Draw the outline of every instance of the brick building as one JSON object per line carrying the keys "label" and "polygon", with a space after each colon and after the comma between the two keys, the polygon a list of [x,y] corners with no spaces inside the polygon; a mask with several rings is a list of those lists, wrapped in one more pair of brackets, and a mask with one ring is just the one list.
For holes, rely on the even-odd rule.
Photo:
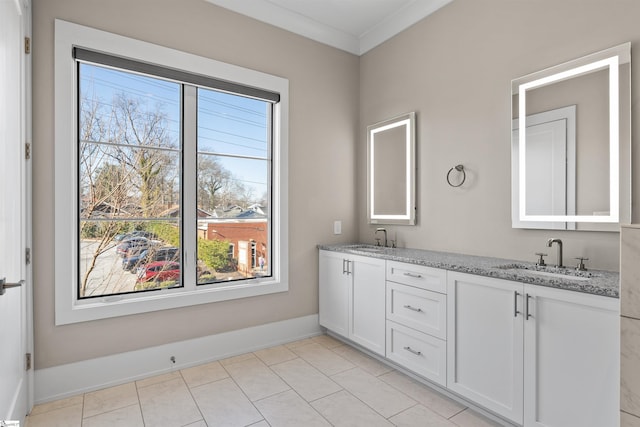
{"label": "brick building", "polygon": [[222,240],[230,242],[229,257],[236,260],[240,272],[247,273],[260,268],[260,257],[264,259],[264,270],[268,268],[268,224],[266,214],[252,210],[245,210],[239,214],[229,217],[199,219],[198,237],[210,240]]}

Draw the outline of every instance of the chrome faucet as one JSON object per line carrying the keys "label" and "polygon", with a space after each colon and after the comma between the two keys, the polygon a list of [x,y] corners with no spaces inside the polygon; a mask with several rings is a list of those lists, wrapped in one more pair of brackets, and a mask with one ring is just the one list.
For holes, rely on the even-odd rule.
{"label": "chrome faucet", "polygon": [[387,247],[387,230],[384,228],[377,228],[375,232],[375,234],[376,236],[378,232],[381,231],[384,233],[384,247]]}
{"label": "chrome faucet", "polygon": [[552,247],[553,243],[557,243],[558,248],[557,251],[557,260],[556,267],[559,268],[563,268],[563,244],[561,240],[557,238],[550,238],[547,242],[547,247]]}

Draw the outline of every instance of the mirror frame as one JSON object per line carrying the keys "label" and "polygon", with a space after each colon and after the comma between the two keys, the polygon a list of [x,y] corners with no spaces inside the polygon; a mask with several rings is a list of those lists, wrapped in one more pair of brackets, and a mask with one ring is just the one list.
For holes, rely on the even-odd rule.
{"label": "mirror frame", "polygon": [[[611,223],[618,223],[622,221],[630,221],[631,215],[631,203],[630,184],[628,195],[623,195],[622,199],[624,206],[621,211],[620,204],[621,200],[620,193],[620,154],[621,148],[625,149],[625,154],[630,154],[630,142],[621,147],[620,134],[620,103],[619,66],[631,62],[631,46],[629,42],[519,78],[512,81],[511,95],[518,94],[518,119],[519,157],[518,161],[519,173],[518,179],[519,201],[519,221],[552,222]],[[526,215],[526,117],[526,92],[530,90],[608,68],[609,72],[609,168],[610,174],[609,181],[609,215],[596,216],[592,215]]]}
{"label": "mirror frame", "polygon": [[[415,127],[415,112],[409,112],[374,124],[367,127],[367,218],[369,224],[415,225],[416,221],[415,185],[416,175],[416,163],[415,152],[416,148]],[[375,177],[376,173],[375,166],[375,138],[377,133],[398,127],[405,127],[405,140],[397,142],[404,144],[406,152],[405,161],[405,175],[406,191],[402,212],[391,214],[380,214],[375,212]]]}

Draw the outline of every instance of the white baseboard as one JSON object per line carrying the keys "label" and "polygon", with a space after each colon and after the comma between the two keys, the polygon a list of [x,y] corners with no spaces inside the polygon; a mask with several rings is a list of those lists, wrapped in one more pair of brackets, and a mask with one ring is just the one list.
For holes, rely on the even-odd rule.
{"label": "white baseboard", "polygon": [[[38,370],[35,371],[35,403],[38,404],[133,381],[261,349],[321,334],[322,332],[318,322],[318,314],[261,325],[244,329],[122,353]],[[170,362],[171,356],[175,356],[176,364]]]}

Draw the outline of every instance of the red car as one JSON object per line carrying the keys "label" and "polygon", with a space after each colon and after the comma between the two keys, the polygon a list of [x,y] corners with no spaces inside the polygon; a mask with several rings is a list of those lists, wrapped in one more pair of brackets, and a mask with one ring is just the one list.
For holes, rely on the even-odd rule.
{"label": "red car", "polygon": [[152,262],[138,268],[137,273],[138,273],[137,282],[140,283],[152,281],[157,281],[159,282],[171,280],[179,280],[181,275],[180,263],[170,261],[155,261],[157,262]]}

